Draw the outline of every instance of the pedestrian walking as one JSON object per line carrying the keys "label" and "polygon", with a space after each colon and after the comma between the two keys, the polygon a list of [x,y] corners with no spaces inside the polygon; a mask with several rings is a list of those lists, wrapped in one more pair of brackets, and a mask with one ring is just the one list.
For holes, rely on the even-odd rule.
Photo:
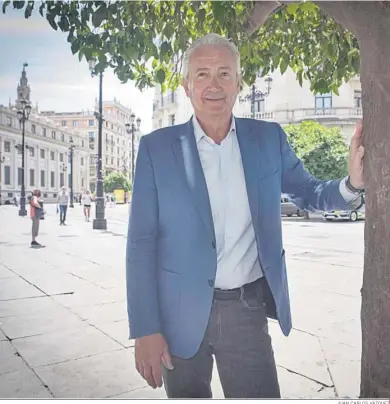
{"label": "pedestrian walking", "polygon": [[90,214],[92,202],[92,197],[90,193],[91,192],[87,190],[85,194],[83,195],[82,199],[82,203],[84,207],[84,211],[85,221],[90,221]]}
{"label": "pedestrian walking", "polygon": [[362,202],[364,148],[362,144],[362,122],[358,124],[351,142],[349,161],[349,177],[327,181],[318,180],[307,171],[288,143],[286,134],[278,123],[233,117],[232,111],[241,86],[240,52],[232,41],[216,34],[210,34],[195,41],[183,56],[183,85],[194,109],[194,116],[184,124],[163,128],[141,138],[138,152],[127,241],[127,302],[130,336],[135,339],[135,368],[153,389],[164,385],[168,398],[212,398],[211,377],[215,357],[225,398],[281,398],[267,317],[277,319],[284,335],[288,335],[292,327],[285,257],[283,246],[280,201],[281,192],[290,194],[300,209],[328,211],[357,209]]}
{"label": "pedestrian walking", "polygon": [[66,190],[65,186],[64,185],[61,189],[60,193],[58,194],[57,203],[57,210],[59,207],[60,219],[60,225],[65,225],[67,210],[69,202],[69,194]]}
{"label": "pedestrian walking", "polygon": [[37,242],[36,239],[38,236],[40,224],[40,221],[43,216],[44,212],[43,213],[43,208],[40,204],[39,201],[41,194],[40,190],[34,190],[30,199],[30,217],[32,221],[32,236],[31,247],[42,247],[42,245]]}

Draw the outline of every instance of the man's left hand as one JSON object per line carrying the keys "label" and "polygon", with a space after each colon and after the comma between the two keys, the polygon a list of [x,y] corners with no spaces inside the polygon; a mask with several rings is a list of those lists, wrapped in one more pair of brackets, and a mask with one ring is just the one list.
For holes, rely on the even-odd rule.
{"label": "man's left hand", "polygon": [[350,178],[350,182],[353,187],[359,189],[364,189],[363,166],[364,153],[363,138],[363,120],[361,120],[357,123],[353,137],[351,139],[349,154],[348,170]]}

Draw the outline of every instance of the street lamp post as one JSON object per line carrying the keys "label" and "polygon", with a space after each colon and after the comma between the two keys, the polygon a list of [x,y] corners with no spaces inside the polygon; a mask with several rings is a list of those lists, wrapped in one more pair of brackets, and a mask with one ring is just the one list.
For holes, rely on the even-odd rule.
{"label": "street lamp post", "polygon": [[3,164],[5,160],[5,156],[2,156],[2,142],[0,142],[0,204],[1,206],[2,192],[1,188],[2,186],[2,164]]}
{"label": "street lamp post", "polygon": [[266,88],[265,92],[262,91],[258,89],[254,83],[251,87],[251,92],[243,97],[241,95],[239,98],[239,102],[241,103],[249,101],[251,102],[251,118],[255,120],[255,102],[259,100],[262,100],[269,96],[273,79],[269,76],[268,75],[265,79],[266,84]]}
{"label": "street lamp post", "polygon": [[130,134],[131,132],[131,177],[132,183],[134,183],[134,179],[135,161],[134,143],[135,137],[135,128],[136,130],[135,124],[135,122],[137,126],[137,130],[139,130],[141,122],[140,118],[134,119],[136,118],[134,114],[131,114],[130,119],[130,123],[125,124],[127,133]]}
{"label": "street lamp post", "polygon": [[73,144],[73,140],[71,138],[70,142],[71,144],[69,148],[70,155],[69,153],[70,173],[70,204],[70,208],[74,208],[74,204],[73,197],[74,199],[73,190],[73,161],[75,145]]}
{"label": "street lamp post", "polygon": [[[96,217],[93,222],[93,229],[106,230],[107,228],[107,222],[105,218],[105,208],[103,190],[103,183],[102,160],[102,138],[103,116],[102,85],[103,87],[103,74],[101,71],[99,74],[99,112],[94,114],[98,119],[98,146],[97,169],[96,199]],[[89,66],[92,77],[96,74],[95,69],[96,64],[96,60],[89,60]]]}
{"label": "street lamp post", "polygon": [[17,111],[17,116],[20,123],[22,127],[22,144],[21,148],[22,160],[22,175],[21,194],[20,203],[19,216],[26,216],[27,214],[26,206],[25,187],[25,123],[29,118],[31,111],[31,107],[24,99],[21,102],[22,109]]}

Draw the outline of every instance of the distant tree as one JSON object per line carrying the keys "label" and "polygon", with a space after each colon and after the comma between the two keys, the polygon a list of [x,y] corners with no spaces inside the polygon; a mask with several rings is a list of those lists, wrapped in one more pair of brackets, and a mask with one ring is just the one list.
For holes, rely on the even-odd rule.
{"label": "distant tree", "polygon": [[298,125],[289,125],[284,127],[290,143],[297,155],[303,162],[306,168],[316,177],[320,179],[325,180],[343,177],[347,175],[348,153],[348,148],[339,128],[328,128],[318,123],[310,121],[306,121]]}
{"label": "distant tree", "polygon": [[130,191],[132,187],[131,182],[121,173],[113,172],[105,177],[104,180],[103,185],[105,193],[106,192],[112,192],[117,189],[122,189],[125,191]]}

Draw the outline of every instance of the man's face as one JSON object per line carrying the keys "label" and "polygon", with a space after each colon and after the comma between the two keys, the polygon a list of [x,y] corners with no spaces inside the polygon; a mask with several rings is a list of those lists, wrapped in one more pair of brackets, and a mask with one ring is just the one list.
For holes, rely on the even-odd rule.
{"label": "man's face", "polygon": [[204,119],[214,119],[218,117],[230,117],[240,86],[240,79],[237,74],[237,66],[235,58],[231,51],[226,46],[210,45],[204,45],[197,48],[191,55],[189,62],[188,73],[188,77],[184,79],[183,84],[186,94],[190,99],[196,115]]}

